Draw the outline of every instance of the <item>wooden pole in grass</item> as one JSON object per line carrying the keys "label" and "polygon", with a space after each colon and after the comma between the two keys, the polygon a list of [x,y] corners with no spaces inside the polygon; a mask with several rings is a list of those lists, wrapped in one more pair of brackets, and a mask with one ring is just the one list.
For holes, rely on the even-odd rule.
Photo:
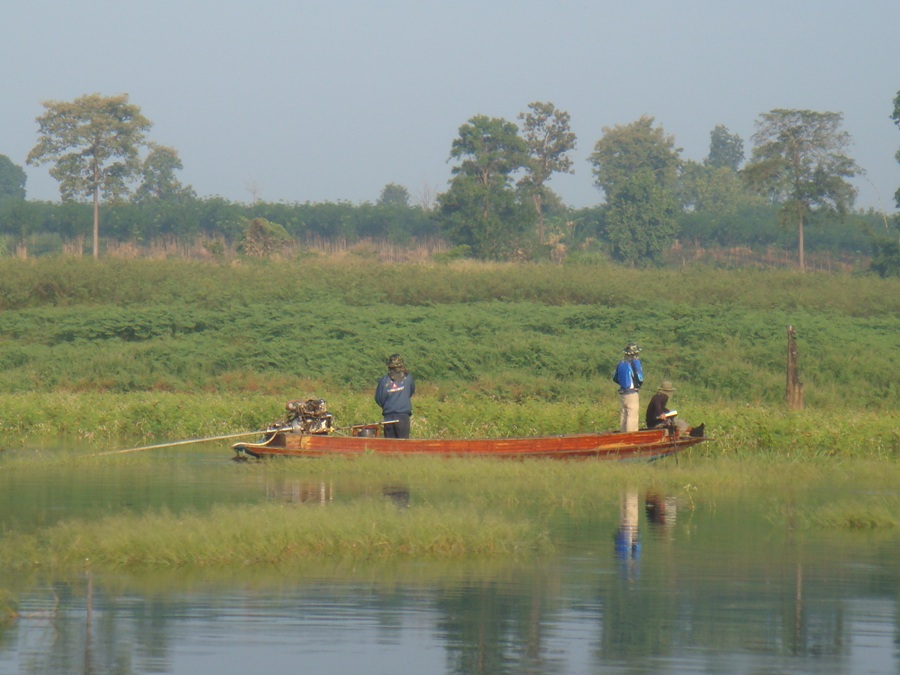
{"label": "wooden pole in grass", "polygon": [[798,353],[796,341],[796,333],[792,325],[788,325],[787,375],[787,386],[786,391],[787,403],[789,410],[798,410],[804,408],[803,393],[803,386],[799,378],[798,357]]}

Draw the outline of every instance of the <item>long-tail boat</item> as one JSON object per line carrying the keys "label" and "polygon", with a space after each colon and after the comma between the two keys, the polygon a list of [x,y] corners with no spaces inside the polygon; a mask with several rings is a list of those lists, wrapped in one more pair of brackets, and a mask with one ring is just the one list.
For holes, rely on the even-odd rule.
{"label": "long-tail boat", "polygon": [[650,461],[674,455],[683,449],[706,440],[704,424],[685,432],[675,427],[672,414],[663,427],[629,432],[605,432],[533,437],[448,439],[400,439],[385,437],[382,432],[384,423],[356,425],[348,428],[349,435],[336,428],[322,398],[287,402],[288,418],[268,426],[259,442],[242,442],[232,445],[238,459],[256,459],[270,457],[318,457],[374,454],[399,456],[422,455],[469,457],[584,459]]}

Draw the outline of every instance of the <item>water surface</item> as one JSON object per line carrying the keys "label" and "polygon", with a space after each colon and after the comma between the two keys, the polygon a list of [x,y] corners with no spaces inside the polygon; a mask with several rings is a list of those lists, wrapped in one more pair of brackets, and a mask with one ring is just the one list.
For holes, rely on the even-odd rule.
{"label": "water surface", "polygon": [[[661,494],[622,487],[591,512],[561,512],[550,516],[558,550],[539,558],[376,563],[324,560],[279,569],[249,566],[226,570],[174,570],[77,575],[66,579],[39,578],[26,584],[0,578],[0,594],[14,595],[18,616],[0,622],[0,673],[295,673],[300,672],[449,673],[899,673],[900,537],[894,532],[860,532],[796,527],[782,505],[774,509],[772,495],[745,492],[698,507],[687,493]],[[225,502],[235,506],[275,500],[301,508],[327,508],[337,500],[361,498],[390,500],[403,510],[417,507],[417,486],[303,478],[252,471],[198,454],[195,462],[103,468],[86,477],[61,468],[26,474],[0,470],[0,533],[37,528],[67,518],[149,508],[200,509]],[[815,495],[822,502],[842,495]]]}

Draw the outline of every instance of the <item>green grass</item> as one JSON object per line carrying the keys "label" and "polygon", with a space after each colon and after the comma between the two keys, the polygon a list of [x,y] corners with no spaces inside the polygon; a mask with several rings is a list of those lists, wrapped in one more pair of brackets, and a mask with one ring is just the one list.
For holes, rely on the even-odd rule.
{"label": "green grass", "polygon": [[[0,562],[7,571],[51,570],[61,573],[83,570],[198,568],[248,568],[301,564],[309,560],[429,560],[530,557],[551,552],[561,543],[552,523],[589,518],[614,508],[614,497],[626,488],[643,493],[657,492],[678,498],[680,513],[717,509],[719,504],[741,498],[766,499],[766,511],[806,529],[896,531],[900,465],[878,461],[795,462],[788,459],[707,459],[688,452],[677,462],[669,460],[652,464],[616,464],[594,461],[578,462],[362,458],[267,462],[248,465],[222,465],[220,469],[255,482],[296,484],[340,484],[343,499],[326,505],[288,501],[242,504],[212,503],[208,508],[174,511],[166,507],[106,514],[95,518],[69,517],[31,531],[7,531],[0,552]],[[72,463],[69,474],[72,484],[102,468],[114,482],[115,470],[154,463],[144,456],[125,459],[80,460]],[[382,485],[412,485],[412,499],[404,507],[382,497]],[[44,468],[40,464],[15,466],[16,478],[28,481]],[[860,493],[856,497],[832,502],[827,497],[850,488]]]}
{"label": "green grass", "polygon": [[877,496],[866,499],[843,500],[817,509],[804,511],[804,516],[808,522],[818,527],[834,529],[873,531],[874,530],[897,530],[900,526],[900,496],[891,495],[889,496]]}
{"label": "green grass", "polygon": [[431,559],[486,556],[532,555],[549,549],[549,539],[542,529],[526,520],[479,512],[470,507],[442,508],[424,506],[404,512],[391,504],[374,503],[331,506],[327,509],[307,509],[294,505],[266,504],[241,507],[217,506],[204,513],[175,514],[168,512],[112,515],[95,521],[71,520],[47,528],[35,534],[15,535],[6,540],[2,555],[5,567],[38,566],[53,569],[88,569],[250,566],[289,564],[309,558],[344,558],[365,559],[419,558]]}
{"label": "green grass", "polygon": [[[116,393],[31,393],[19,395],[0,394],[0,449],[0,468],[45,448],[68,447],[65,457],[259,430],[284,415],[284,403],[298,394],[175,394],[155,392]],[[706,422],[708,435],[714,440],[691,449],[694,456],[709,458],[761,458],[820,461],[847,459],[874,459],[892,461],[900,460],[900,432],[892,417],[879,410],[841,410],[813,408],[793,412],[774,405],[739,405],[729,401],[705,402],[676,395],[674,404],[684,418],[695,424]],[[618,404],[615,392],[607,390],[590,401],[549,402],[533,399],[503,401],[464,391],[452,396],[435,385],[424,385],[417,394],[412,425],[413,436],[453,438],[528,436],[616,429]],[[369,392],[326,391],[311,388],[300,395],[325,396],[339,428],[381,419]],[[60,453],[41,453],[49,462]],[[226,443],[218,442],[223,455],[229,453]]]}
{"label": "green grass", "polygon": [[46,392],[297,393],[305,389],[361,392],[373,388],[387,354],[401,350],[422,385],[432,384],[445,399],[463,392],[503,401],[587,402],[610,390],[609,375],[626,341],[640,342],[649,384],[674,379],[684,399],[778,405],[783,399],[787,324],[798,330],[801,374],[810,406],[890,409],[898,398],[898,383],[884,374],[900,371],[900,281],[870,277],[694,268],[640,271],[608,266],[531,264],[365,265],[327,260],[230,265],[181,261],[60,259],[0,261],[0,393]]}

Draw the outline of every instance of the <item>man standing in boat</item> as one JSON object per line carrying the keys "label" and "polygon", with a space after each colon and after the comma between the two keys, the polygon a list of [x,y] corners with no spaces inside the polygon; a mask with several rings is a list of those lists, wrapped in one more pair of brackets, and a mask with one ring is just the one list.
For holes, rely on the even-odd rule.
{"label": "man standing in boat", "polygon": [[400,354],[392,354],[387,361],[388,373],[379,380],[374,396],[375,400],[382,409],[384,426],[384,436],[390,438],[410,438],[410,420],[412,411],[411,398],[415,392],[415,386],[414,381]]}
{"label": "man standing in boat", "polygon": [[624,348],[622,359],[618,365],[613,376],[613,381],[619,385],[620,409],[620,432],[633,432],[638,431],[640,417],[639,390],[643,383],[643,378],[642,366],[638,356],[641,350],[636,343],[631,342]]}

